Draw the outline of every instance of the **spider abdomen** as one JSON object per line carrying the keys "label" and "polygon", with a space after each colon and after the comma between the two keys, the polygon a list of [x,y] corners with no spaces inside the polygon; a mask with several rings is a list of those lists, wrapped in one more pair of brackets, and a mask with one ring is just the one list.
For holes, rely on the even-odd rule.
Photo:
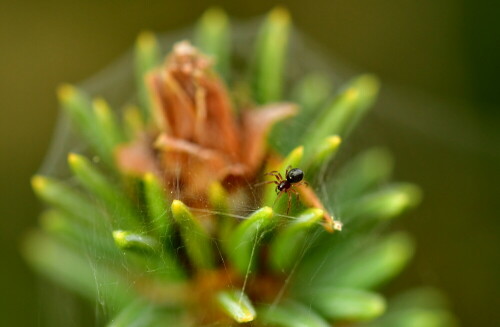
{"label": "spider abdomen", "polygon": [[297,168],[292,168],[286,175],[286,179],[290,184],[295,183],[301,182],[304,176],[304,172],[301,169]]}

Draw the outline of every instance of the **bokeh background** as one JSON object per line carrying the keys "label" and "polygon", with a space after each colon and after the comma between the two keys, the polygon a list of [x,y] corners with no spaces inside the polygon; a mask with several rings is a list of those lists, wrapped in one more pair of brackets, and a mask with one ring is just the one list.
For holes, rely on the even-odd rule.
{"label": "bokeh background", "polygon": [[[418,244],[418,252],[412,265],[388,291],[405,287],[426,284],[437,286],[448,294],[454,311],[465,326],[493,326],[499,323],[499,255],[500,113],[500,4],[484,0],[386,1],[321,0],[317,1],[288,1],[284,3],[291,12],[296,25],[324,48],[326,55],[331,55],[362,72],[374,72],[384,83],[381,101],[367,126],[382,126],[366,144],[386,144],[396,156],[396,178],[416,182],[426,191],[423,204],[397,225],[412,232]],[[0,171],[1,175],[0,206],[1,263],[0,268],[0,316],[2,326],[45,326],[46,310],[67,314],[65,307],[51,307],[41,294],[47,294],[44,281],[34,275],[22,260],[19,250],[23,234],[35,225],[40,206],[30,188],[29,179],[38,169],[48,148],[58,113],[55,89],[62,82],[77,83],[100,70],[130,48],[139,32],[145,29],[162,32],[191,25],[208,6],[219,5],[239,20],[262,15],[277,3],[268,0],[238,1],[195,1],[78,0],[14,1],[2,0],[0,4]],[[79,312],[83,316],[92,313],[92,308]],[[66,296],[63,292],[51,296]]]}

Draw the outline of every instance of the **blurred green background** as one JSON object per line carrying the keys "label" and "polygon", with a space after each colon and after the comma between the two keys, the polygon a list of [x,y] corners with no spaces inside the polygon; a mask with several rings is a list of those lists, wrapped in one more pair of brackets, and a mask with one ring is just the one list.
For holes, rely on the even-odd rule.
{"label": "blurred green background", "polygon": [[[318,1],[289,1],[285,3],[298,27],[324,47],[325,51],[364,71],[376,73],[388,87],[383,88],[381,114],[373,114],[374,126],[383,126],[367,144],[387,144],[396,156],[396,178],[416,182],[425,190],[425,203],[397,226],[412,231],[419,246],[416,260],[391,289],[424,284],[436,285],[448,294],[464,326],[492,326],[500,321],[498,306],[499,282],[499,169],[500,47],[500,3],[487,5],[487,1],[458,0],[412,1],[388,0],[340,1],[322,0]],[[39,167],[48,147],[58,114],[55,89],[62,82],[78,83],[106,66],[130,47],[141,30],[168,31],[192,24],[209,5],[219,5],[238,18],[260,16],[278,3],[273,1],[256,0],[247,2],[225,1],[65,1],[4,1],[0,2],[0,132],[1,156],[0,222],[1,246],[0,310],[2,326],[29,326],[44,325],[45,310],[67,314],[65,307],[51,307],[40,293],[46,294],[44,281],[33,275],[19,255],[20,242],[24,233],[35,225],[40,206],[30,189],[29,178]]]}

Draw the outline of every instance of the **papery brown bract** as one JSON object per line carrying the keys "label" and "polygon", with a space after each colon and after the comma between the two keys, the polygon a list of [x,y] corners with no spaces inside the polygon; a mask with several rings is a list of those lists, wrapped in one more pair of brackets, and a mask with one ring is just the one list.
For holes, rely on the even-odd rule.
{"label": "papery brown bract", "polygon": [[163,67],[150,73],[147,77],[147,83],[153,103],[153,118],[154,124],[151,134],[119,148],[117,152],[117,161],[122,170],[140,175],[152,171],[159,175],[169,189],[175,192],[179,198],[193,206],[201,206],[206,200],[208,186],[215,181],[221,182],[231,190],[253,182],[257,173],[262,166],[268,152],[266,138],[273,124],[294,115],[297,111],[296,106],[290,103],[278,103],[259,108],[241,108],[239,117],[235,115],[227,89],[223,82],[212,69],[212,60],[198,51],[195,47],[185,41],[175,44],[173,52],[167,59]]}

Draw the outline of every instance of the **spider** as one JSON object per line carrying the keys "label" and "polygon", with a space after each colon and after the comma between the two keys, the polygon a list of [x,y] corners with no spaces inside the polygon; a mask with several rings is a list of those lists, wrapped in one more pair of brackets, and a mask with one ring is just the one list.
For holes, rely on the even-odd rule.
{"label": "spider", "polygon": [[261,184],[268,184],[272,183],[276,184],[275,190],[278,195],[275,202],[280,198],[283,193],[287,193],[288,197],[288,205],[286,213],[288,215],[290,209],[291,203],[291,191],[296,195],[297,200],[299,200],[299,193],[295,187],[301,185],[308,185],[308,182],[303,181],[304,173],[301,169],[288,166],[286,170],[285,175],[286,179],[283,178],[280,172],[276,171],[272,171],[264,175],[268,175],[273,176],[277,179],[274,181],[267,181]]}

